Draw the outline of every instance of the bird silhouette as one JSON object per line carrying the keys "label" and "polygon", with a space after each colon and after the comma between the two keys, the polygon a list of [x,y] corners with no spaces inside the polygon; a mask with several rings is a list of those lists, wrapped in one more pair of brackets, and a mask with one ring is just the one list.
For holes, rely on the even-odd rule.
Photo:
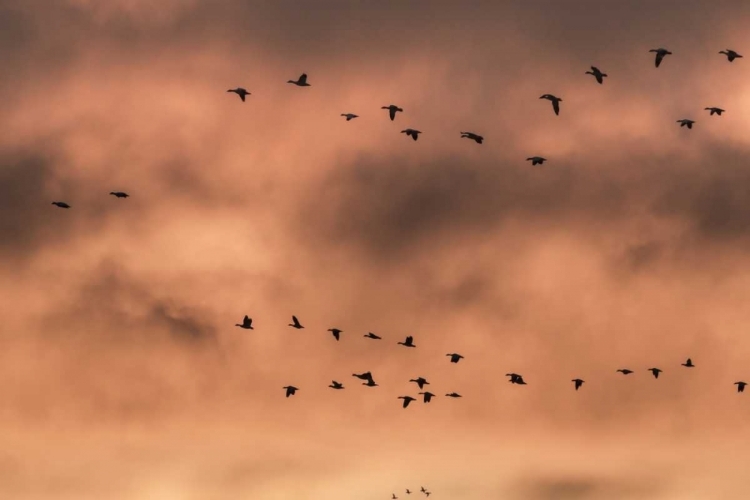
{"label": "bird silhouette", "polygon": [[397,500],[398,498],[395,494],[394,492],[392,495],[392,500]]}
{"label": "bird silhouette", "polygon": [[559,103],[562,102],[562,99],[551,94],[545,94],[540,97],[540,99],[545,99],[549,100],[552,104],[553,109],[555,114],[559,116],[560,108]]}
{"label": "bird silhouette", "polygon": [[126,198],[130,196],[128,194],[124,192],[119,191],[117,192],[110,192],[109,194],[114,196],[117,198]]}
{"label": "bird silhouette", "polygon": [[726,55],[727,59],[729,62],[733,62],[736,58],[742,58],[743,56],[739,54],[735,51],[730,49],[725,49],[727,50],[720,51],[719,54],[722,54]]}
{"label": "bird silhouette", "polygon": [[575,390],[577,391],[582,385],[585,381],[581,379],[577,378],[572,380],[575,384]]}
{"label": "bird silhouette", "polygon": [[[403,408],[407,408],[410,403],[416,399],[410,396],[400,396],[396,399],[403,399]],[[411,493],[407,489],[407,494]]]}
{"label": "bird silhouette", "polygon": [[721,114],[726,110],[716,107],[706,107],[705,110],[709,110],[710,112],[710,116],[712,116],[715,114],[719,116],[721,116]]}
{"label": "bird silhouette", "polygon": [[481,145],[484,139],[483,136],[481,136],[472,132],[461,132],[461,138],[467,138],[472,140]]}
{"label": "bird silhouette", "polygon": [[346,121],[349,121],[353,119],[358,117],[358,115],[350,113],[343,113],[345,114],[341,114],[341,116],[346,117]]}
{"label": "bird silhouette", "polygon": [[287,84],[288,83],[303,87],[304,86],[310,86],[310,85],[307,81],[307,74],[303,73],[304,74],[301,74],[297,81],[292,80],[288,80]]}
{"label": "bird silhouette", "polygon": [[530,161],[532,162],[532,166],[538,165],[542,165],[548,159],[538,156],[534,156],[526,159],[526,161]]}
{"label": "bird silhouette", "polygon": [[332,380],[332,383],[328,387],[335,389],[344,389],[344,388],[343,384],[334,380]]}
{"label": "bird silhouette", "polygon": [[509,382],[514,384],[525,385],[526,385],[526,383],[521,375],[514,373],[510,373],[505,375],[510,377]]}
{"label": "bird silhouette", "polygon": [[447,393],[445,396],[447,397],[456,398],[460,398],[463,397],[459,394],[455,392],[451,392],[453,393]]}
{"label": "bird silhouette", "polygon": [[332,328],[327,330],[327,331],[331,332],[335,339],[338,341],[340,340],[340,335],[342,332],[342,330],[336,328]]}
{"label": "bird silhouette", "polygon": [[680,119],[682,120],[677,120],[677,123],[681,123],[680,127],[685,127],[686,125],[688,129],[692,129],[693,125],[695,122],[694,120],[686,119]]}
{"label": "bird silhouette", "polygon": [[246,89],[237,87],[239,88],[234,89],[230,89],[226,91],[235,93],[241,98],[242,102],[245,102],[246,98],[247,95],[251,95],[251,93],[246,90]]}
{"label": "bird silhouette", "polygon": [[407,136],[411,136],[415,142],[418,138],[418,134],[422,133],[421,131],[409,128],[406,129],[401,131],[401,133],[405,133]]}
{"label": "bird silhouette", "polygon": [[369,373],[369,371],[362,374],[353,374],[353,376],[365,381],[367,382],[361,384],[370,387],[374,387],[379,385],[374,381],[370,371]]}
{"label": "bird silhouette", "polygon": [[397,342],[397,344],[402,345],[406,347],[416,347],[413,343],[413,337],[411,336],[407,336],[404,342]]}
{"label": "bird silhouette", "polygon": [[282,388],[286,390],[286,396],[287,398],[295,394],[298,389],[299,391],[299,389],[293,386],[286,386]]}
{"label": "bird silhouette", "polygon": [[660,49],[652,49],[648,52],[655,53],[656,53],[655,60],[655,66],[657,69],[660,65],[663,59],[666,55],[670,55],[673,53],[663,48],[658,48]]}
{"label": "bird silhouette", "polygon": [[650,368],[647,370],[651,371],[654,377],[657,378],[659,377],[659,373],[660,373],[664,370],[662,370],[658,368]]}
{"label": "bird silhouette", "polygon": [[392,104],[387,106],[382,106],[381,109],[385,109],[389,110],[389,113],[390,119],[392,122],[395,118],[397,112],[403,112],[403,109],[395,105]]}
{"label": "bird silhouette", "polygon": [[462,359],[465,357],[457,353],[456,353],[445,354],[451,358],[450,361],[452,363],[457,363]]}
{"label": "bird silhouette", "polygon": [[603,83],[603,78],[609,76],[605,73],[602,73],[597,67],[591,66],[591,71],[587,71],[586,74],[590,74],[593,75],[598,83],[601,84]]}
{"label": "bird silhouette", "polygon": [[63,202],[52,202],[52,205],[55,205],[61,208],[67,209],[72,208],[67,203]]}
{"label": "bird silhouette", "polygon": [[426,491],[423,493],[427,496],[425,497],[429,497],[431,493],[432,492]]}
{"label": "bird silhouette", "polygon": [[410,379],[409,382],[416,382],[420,389],[423,389],[424,385],[429,385],[428,381],[422,377],[419,377],[415,379]]}
{"label": "bird silhouette", "polygon": [[244,329],[253,329],[252,323],[252,319],[245,315],[243,319],[243,323],[241,324],[234,325]]}
{"label": "bird silhouette", "polygon": [[428,391],[426,392],[419,392],[419,395],[423,395],[423,401],[424,403],[428,403],[432,400],[431,399],[436,395]]}
{"label": "bird silhouette", "polygon": [[691,358],[688,358],[685,363],[682,363],[681,366],[687,367],[691,368],[695,366],[692,361]]}
{"label": "bird silhouette", "polygon": [[737,385],[737,392],[739,393],[744,392],[745,386],[746,388],[747,383],[742,381],[737,381],[739,382],[735,382],[734,385]]}
{"label": "bird silhouette", "polygon": [[381,337],[376,335],[373,333],[369,332],[369,333],[364,335],[364,337],[372,339],[381,339]]}
{"label": "bird silhouette", "polygon": [[297,329],[302,329],[305,327],[301,325],[297,317],[293,315],[292,317],[292,321],[294,321],[287,326],[290,326]]}
{"label": "bird silhouette", "polygon": [[405,490],[407,494],[411,494],[411,491],[408,489]]}
{"label": "bird silhouette", "polygon": [[618,369],[617,372],[620,372],[626,375],[633,373],[633,371],[628,369]]}

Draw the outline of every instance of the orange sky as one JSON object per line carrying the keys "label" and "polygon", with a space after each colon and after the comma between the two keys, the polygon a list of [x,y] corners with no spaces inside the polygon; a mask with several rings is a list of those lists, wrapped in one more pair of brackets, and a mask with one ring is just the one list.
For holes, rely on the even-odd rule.
{"label": "orange sky", "polygon": [[[718,50],[750,51],[748,2],[541,0],[503,2],[391,1],[88,0],[0,1],[0,55],[3,61],[0,151],[0,402],[0,496],[25,500],[384,499],[426,486],[435,500],[746,499],[750,494],[746,473],[750,394],[736,394],[735,380],[749,380],[750,220],[750,60],[727,61]],[[424,375],[438,398],[402,409],[396,396],[418,393],[408,379]],[[364,388],[350,373],[370,370],[380,387]],[[649,49],[663,46],[674,52],[656,70]],[[601,87],[586,72],[593,63],[610,76]],[[392,123],[381,106],[393,103],[405,109]],[[284,83],[304,72],[312,86],[300,88]],[[484,135],[483,145],[458,137],[464,129]],[[241,86],[252,92],[245,103],[225,90]],[[522,373],[528,386],[510,385],[503,374]],[[398,132],[409,126],[424,132],[416,143]],[[254,332],[235,327],[245,313],[254,318]],[[557,117],[543,93],[564,98]],[[286,326],[294,313],[307,328],[298,332]],[[525,157],[545,156],[549,163],[532,168]],[[333,326],[345,330],[338,344],[326,330]],[[287,400],[282,387],[291,383],[301,390]],[[708,117],[707,105],[725,108],[725,115]],[[692,131],[677,126],[681,118],[697,120]],[[342,392],[326,388],[333,378],[347,385]],[[645,370],[653,365],[665,370],[657,381]],[[451,365],[447,352],[461,352],[466,359]],[[417,349],[395,345],[413,334]],[[126,201],[107,195],[120,189],[132,195]],[[575,393],[570,380],[578,376],[587,382]],[[698,366],[690,371],[679,366],[689,356]],[[368,330],[383,336],[382,342],[362,338]],[[625,366],[636,371],[626,378],[614,371]],[[349,123],[339,115],[348,111],[361,116]],[[453,390],[465,396],[455,401],[442,395]],[[70,211],[49,205],[64,200]]]}

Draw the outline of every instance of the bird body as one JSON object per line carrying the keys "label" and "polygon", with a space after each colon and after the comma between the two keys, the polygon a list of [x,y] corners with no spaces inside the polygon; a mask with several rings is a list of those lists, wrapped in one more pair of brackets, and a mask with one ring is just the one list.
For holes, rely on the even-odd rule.
{"label": "bird body", "polygon": [[482,143],[484,139],[483,136],[481,136],[472,132],[461,132],[461,138],[467,138],[473,140],[479,144],[483,144]]}
{"label": "bird body", "polygon": [[282,388],[286,390],[286,396],[287,398],[295,394],[298,389],[299,391],[299,389],[293,386],[285,386]]}
{"label": "bird body", "polygon": [[719,54],[722,54],[726,55],[727,59],[729,62],[733,62],[736,58],[742,58],[743,56],[739,54],[735,51],[730,49],[725,49],[727,50],[720,51]]}
{"label": "bird body", "polygon": [[586,74],[590,74],[593,75],[598,83],[601,84],[603,83],[603,78],[609,76],[605,73],[602,73],[597,67],[591,66],[591,71],[587,71]]}
{"label": "bird body", "polygon": [[633,373],[633,371],[628,369],[618,369],[617,372],[620,372],[626,375]]}
{"label": "bird body", "polygon": [[55,205],[61,208],[67,209],[72,208],[67,203],[63,202],[52,202],[52,205]]}
{"label": "bird body", "polygon": [[244,329],[254,329],[252,325],[252,319],[245,315],[243,319],[243,323],[241,324],[234,325]]}
{"label": "bird body", "polygon": [[405,133],[407,136],[411,136],[415,142],[418,138],[418,135],[423,132],[417,130],[409,128],[408,128],[406,129],[401,131],[401,133]]}
{"label": "bird body", "polygon": [[353,374],[353,376],[365,381],[367,382],[361,384],[370,387],[374,387],[379,385],[374,381],[370,371],[369,373],[369,371],[362,374]]}
{"label": "bird body", "polygon": [[648,52],[655,53],[656,53],[655,60],[655,66],[657,69],[660,65],[663,59],[666,55],[670,55],[673,53],[663,48],[659,48],[657,49],[652,49]]}
{"label": "bird body", "polygon": [[307,81],[307,74],[303,73],[296,81],[292,80],[288,80],[287,84],[288,83],[303,87],[304,86],[311,86]]}
{"label": "bird body", "polygon": [[685,363],[681,364],[681,366],[685,366],[686,367],[691,368],[695,366],[692,361],[691,358],[688,358]]}
{"label": "bird body", "polygon": [[545,94],[540,97],[540,99],[545,99],[549,100],[552,104],[554,113],[559,116],[560,108],[559,103],[562,102],[562,99],[551,94]]}
{"label": "bird body", "polygon": [[397,344],[402,345],[406,347],[416,347],[413,343],[413,337],[411,336],[407,336],[404,342],[397,342]]}
{"label": "bird body", "polygon": [[692,127],[695,122],[694,120],[686,119],[681,119],[676,122],[681,124],[680,127],[685,127],[686,125],[688,129],[692,129]]}
{"label": "bird body", "polygon": [[744,392],[744,390],[747,385],[747,383],[742,381],[737,381],[739,382],[735,382],[734,385],[737,385],[737,392],[742,393],[740,392]]}
{"label": "bird body", "polygon": [[342,113],[341,116],[346,117],[346,121],[349,121],[353,119],[358,117],[358,115],[350,113]]}
{"label": "bird body", "polygon": [[409,382],[416,382],[420,389],[421,389],[425,386],[423,385],[429,385],[429,383],[426,379],[422,377],[419,377],[415,379],[410,379]]}
{"label": "bird body", "polygon": [[659,377],[659,373],[660,373],[664,370],[662,370],[658,368],[650,368],[647,370],[651,371],[654,377],[657,378]]}
{"label": "bird body", "polygon": [[340,335],[342,332],[342,330],[336,328],[332,328],[327,330],[330,332],[331,332],[335,339],[338,341],[340,340]]}
{"label": "bird body", "polygon": [[706,107],[705,110],[709,110],[710,112],[710,116],[712,116],[715,114],[719,116],[721,116],[721,114],[726,110],[716,107]]}
{"label": "bird body", "polygon": [[401,108],[395,105],[392,104],[387,106],[382,106],[381,109],[385,109],[389,110],[389,114],[390,118],[391,121],[395,120],[396,112],[401,112],[405,111]]}
{"label": "bird body", "polygon": [[534,156],[526,159],[527,161],[531,161],[532,162],[532,166],[538,165],[542,165],[548,159],[538,156]]}
{"label": "bird body", "polygon": [[447,397],[456,398],[460,398],[463,397],[459,394],[455,392],[451,392],[453,393],[447,393],[445,396]]}
{"label": "bird body", "polygon": [[235,89],[230,89],[226,91],[228,92],[232,92],[237,94],[241,98],[242,102],[245,102],[246,98],[247,95],[251,95],[252,94],[245,89],[239,87]]}
{"label": "bird body", "polygon": [[446,354],[446,356],[451,357],[450,362],[454,363],[458,363],[460,360],[464,358],[465,357],[457,353],[448,353],[450,354]]}
{"label": "bird body", "polygon": [[[410,403],[416,399],[410,396],[400,396],[396,399],[403,399],[403,408],[407,408]],[[408,491],[407,489],[407,493],[411,493]]]}
{"label": "bird body", "polygon": [[426,392],[420,392],[419,395],[423,395],[423,401],[424,403],[428,403],[432,400],[431,399],[436,395],[428,391]]}
{"label": "bird body", "polygon": [[332,383],[328,387],[335,389],[344,389],[344,388],[343,384],[334,380],[332,380]]}
{"label": "bird body", "polygon": [[581,379],[574,379],[571,381],[575,383],[575,390],[577,391],[582,385],[585,381]]}
{"label": "bird body", "polygon": [[510,373],[505,375],[510,377],[510,378],[509,382],[514,384],[525,385],[526,385],[526,383],[521,375],[514,373]]}
{"label": "bird body", "polygon": [[378,336],[373,333],[369,332],[369,333],[364,335],[364,337],[372,339],[380,339],[382,338]]}
{"label": "bird body", "polygon": [[114,196],[117,198],[126,198],[130,196],[128,194],[124,192],[119,191],[117,192],[110,192],[109,194]]}
{"label": "bird body", "polygon": [[287,326],[290,326],[297,329],[302,329],[305,327],[303,326],[302,326],[297,317],[293,315],[292,317],[292,321],[294,321]]}

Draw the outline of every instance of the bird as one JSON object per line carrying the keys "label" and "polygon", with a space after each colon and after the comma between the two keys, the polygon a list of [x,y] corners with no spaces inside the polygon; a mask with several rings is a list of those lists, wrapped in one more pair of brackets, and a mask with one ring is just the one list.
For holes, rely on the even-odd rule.
{"label": "bird", "polygon": [[662,370],[658,368],[649,368],[648,370],[652,372],[653,376],[656,378],[658,378],[659,374],[664,370]]}
{"label": "bird", "polygon": [[411,136],[415,142],[418,138],[418,134],[422,133],[423,132],[414,129],[408,128],[406,129],[401,131],[401,133],[405,133],[407,136]]}
{"label": "bird", "polygon": [[511,377],[509,381],[510,382],[516,384],[523,385],[527,385],[525,381],[523,379],[521,375],[513,373],[506,374],[506,375]]}
{"label": "bird", "polygon": [[310,85],[307,81],[307,75],[308,74],[305,73],[301,74],[297,81],[292,80],[288,80],[287,84],[288,83],[294,84],[298,86],[310,86]]}
{"label": "bird", "polygon": [[736,58],[742,58],[743,56],[739,54],[735,51],[730,49],[725,49],[727,50],[721,51],[718,53],[726,55],[729,62],[733,62]]}
{"label": "bird", "polygon": [[411,492],[408,488],[405,490],[407,494],[411,494]]}
{"label": "bird", "polygon": [[575,384],[575,390],[577,391],[582,385],[585,381],[581,379],[574,379],[572,380]]}
{"label": "bird", "polygon": [[52,205],[55,205],[61,208],[67,209],[72,208],[67,203],[63,202],[52,202]]}
{"label": "bird", "polygon": [[688,358],[685,363],[681,364],[681,366],[687,367],[691,368],[695,366],[692,361],[691,358]]}
{"label": "bird", "polygon": [[340,115],[346,117],[346,121],[349,121],[353,119],[358,117],[358,115],[350,113],[343,113]]}
{"label": "bird", "polygon": [[726,110],[716,107],[706,107],[705,110],[709,110],[710,112],[710,116],[712,116],[715,114],[719,116],[721,116],[721,114]]}
{"label": "bird", "polygon": [[428,403],[432,400],[431,399],[436,395],[428,391],[426,392],[420,392],[419,395],[423,395],[423,401],[424,403]]}
{"label": "bird", "polygon": [[482,144],[483,140],[484,140],[483,136],[481,136],[472,132],[461,132],[461,138],[466,138],[471,139],[478,143],[478,144]]}
{"label": "bird", "polygon": [[397,342],[397,344],[402,345],[406,347],[416,347],[413,343],[413,337],[411,336],[407,336],[404,342]]}
{"label": "bird", "polygon": [[562,99],[551,94],[545,94],[540,97],[540,99],[546,99],[550,101],[552,103],[553,109],[556,115],[559,115],[560,110],[559,103],[562,102]]}
{"label": "bird", "polygon": [[633,373],[633,371],[628,369],[618,369],[617,372],[620,372],[626,375]]}
{"label": "bird", "polygon": [[245,89],[239,87],[235,89],[230,89],[226,91],[228,92],[232,92],[236,93],[240,97],[243,102],[245,102],[246,98],[247,95],[251,95],[252,94]]}
{"label": "bird", "polygon": [[456,398],[460,398],[463,397],[459,394],[455,392],[451,392],[453,393],[447,393],[445,396],[447,397]]}
{"label": "bird", "polygon": [[687,127],[688,129],[692,129],[692,127],[695,122],[694,120],[686,119],[681,119],[676,122],[681,124],[680,127],[688,126]]}
{"label": "bird", "polygon": [[234,325],[244,329],[253,329],[252,323],[252,319],[248,317],[250,316],[245,315],[243,319],[243,323],[242,324],[238,324]]}
{"label": "bird", "polygon": [[130,196],[128,194],[124,192],[119,191],[117,192],[111,192],[108,194],[113,195],[117,198],[126,198]]}
{"label": "bird", "polygon": [[458,363],[460,360],[464,358],[465,357],[457,353],[451,353],[445,355],[451,357],[450,362],[454,363]]}
{"label": "bird", "polygon": [[397,112],[401,112],[405,111],[401,108],[395,105],[392,104],[387,106],[382,106],[381,109],[385,109],[389,110],[389,115],[392,122],[395,118]]}
{"label": "bird", "polygon": [[394,492],[392,495],[392,500],[397,500],[398,498],[395,494]]}
{"label": "bird", "polygon": [[420,487],[420,491],[424,493],[424,492],[428,491],[422,486]]}
{"label": "bird", "polygon": [[539,165],[537,164],[542,165],[548,159],[538,156],[534,156],[526,159],[526,161],[532,161],[532,166]]}
{"label": "bird", "polygon": [[657,69],[660,65],[663,59],[666,55],[670,55],[673,53],[663,48],[658,48],[660,49],[652,49],[648,52],[655,53],[656,53],[655,60],[655,66]]}
{"label": "bird", "polygon": [[327,331],[331,332],[335,339],[338,341],[340,340],[340,335],[342,332],[342,330],[336,328],[332,328],[327,330]]}
{"label": "bird", "polygon": [[295,394],[298,389],[299,391],[299,389],[293,386],[286,386],[282,388],[285,389],[286,389],[286,396],[287,398]]}
{"label": "bird", "polygon": [[744,392],[745,387],[747,384],[746,382],[740,381],[739,382],[735,382],[734,385],[737,385],[737,392]]}
{"label": "bird", "polygon": [[[407,408],[410,402],[415,400],[416,399],[410,396],[400,396],[396,399],[403,399],[403,408]],[[410,493],[407,489],[407,494],[411,494]]]}
{"label": "bird", "polygon": [[603,77],[607,77],[608,76],[606,73],[602,73],[597,67],[591,66],[591,71],[587,71],[586,74],[590,74],[593,75],[598,83],[601,84],[603,83]]}
{"label": "bird", "polygon": [[369,387],[374,387],[379,385],[373,380],[371,373],[369,371],[362,374],[353,374],[353,376],[365,381],[367,381],[361,385],[365,385]]}
{"label": "bird", "polygon": [[373,333],[369,332],[367,333],[369,334],[365,334],[364,337],[372,339],[380,339],[382,338],[378,336]]}
{"label": "bird", "polygon": [[343,384],[334,380],[332,380],[332,383],[328,387],[335,389],[344,389],[344,388]]}
{"label": "bird", "polygon": [[427,491],[423,492],[425,493],[426,497],[429,497],[431,493],[432,492]]}
{"label": "bird", "polygon": [[293,315],[292,318],[293,323],[289,323],[291,324],[287,325],[297,329],[302,329],[305,327],[303,326],[302,326],[296,316]]}
{"label": "bird", "polygon": [[410,379],[409,382],[416,382],[420,389],[423,389],[424,384],[425,385],[429,385],[428,381],[422,377],[419,377],[415,379]]}

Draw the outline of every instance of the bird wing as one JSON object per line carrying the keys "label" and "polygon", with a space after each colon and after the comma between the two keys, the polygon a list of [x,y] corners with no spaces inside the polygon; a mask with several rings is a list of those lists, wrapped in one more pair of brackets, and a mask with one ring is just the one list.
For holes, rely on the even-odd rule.
{"label": "bird wing", "polygon": [[393,121],[395,118],[396,113],[396,109],[392,107],[389,107],[389,115],[391,120]]}
{"label": "bird wing", "polygon": [[559,115],[560,108],[559,107],[559,103],[557,100],[553,100],[552,103],[554,111],[556,115]]}
{"label": "bird wing", "polygon": [[659,67],[664,55],[663,53],[657,51],[657,53],[655,59],[655,67]]}
{"label": "bird wing", "polygon": [[405,343],[410,344],[413,342],[413,337],[411,336],[407,336],[406,339]]}
{"label": "bird wing", "polygon": [[307,79],[307,74],[304,73],[299,77],[298,82],[301,83],[306,83]]}

